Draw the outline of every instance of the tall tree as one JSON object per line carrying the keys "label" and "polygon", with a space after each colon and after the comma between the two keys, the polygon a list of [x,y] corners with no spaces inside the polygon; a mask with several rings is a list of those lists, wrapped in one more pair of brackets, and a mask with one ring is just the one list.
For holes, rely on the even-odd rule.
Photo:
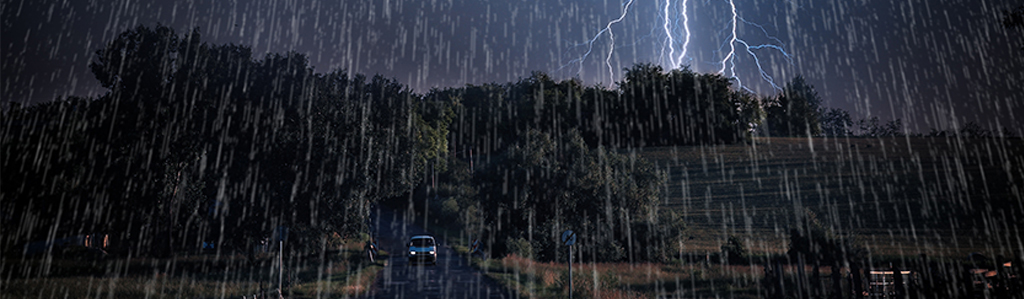
{"label": "tall tree", "polygon": [[[1024,29],[1024,5],[1022,5],[1012,10],[1003,10],[1003,16],[1002,21],[1005,28],[1010,29],[1018,28],[1019,29]],[[1024,50],[1024,46],[1022,46],[1021,50]]]}
{"label": "tall tree", "polygon": [[826,109],[821,112],[821,122],[822,132],[825,136],[834,137],[840,137],[851,136],[853,133],[852,129],[854,124],[850,115],[846,110],[835,108],[829,108],[831,109]]}
{"label": "tall tree", "polygon": [[639,64],[627,70],[623,80],[618,85],[621,97],[608,105],[607,118],[619,126],[614,132],[619,132],[629,146],[726,143],[733,143],[741,140],[760,113],[750,104],[755,103],[750,95],[732,90],[732,82],[718,74],[698,74],[686,68],[666,72],[659,66],[648,64]]}
{"label": "tall tree", "polygon": [[816,136],[821,134],[821,129],[819,111],[821,100],[813,86],[808,84],[802,76],[798,76],[786,84],[781,93],[769,101],[766,110],[769,135],[775,136]]}

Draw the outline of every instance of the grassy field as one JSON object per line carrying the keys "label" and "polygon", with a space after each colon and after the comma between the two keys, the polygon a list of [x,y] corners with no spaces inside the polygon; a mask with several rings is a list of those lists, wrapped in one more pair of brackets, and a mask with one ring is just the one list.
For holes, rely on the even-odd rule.
{"label": "grassy field", "polygon": [[809,211],[837,233],[854,235],[873,255],[912,256],[923,253],[933,256],[961,257],[971,252],[1010,256],[1024,254],[1021,239],[1024,215],[1024,199],[1021,188],[1024,181],[1024,142],[1020,139],[976,139],[897,137],[889,138],[757,138],[751,143],[734,145],[646,148],[630,152],[653,162],[668,175],[663,207],[682,213],[689,227],[690,240],[684,244],[684,251],[718,251],[729,235],[742,236],[752,253],[780,253],[786,251],[788,230],[799,222],[797,218]]}
{"label": "grassy field", "polygon": [[[166,259],[114,259],[98,261],[56,260],[35,259],[29,260],[3,260],[3,270],[5,280],[0,288],[0,297],[9,298],[239,298],[246,296],[276,294],[278,276],[274,257],[264,256],[252,261],[243,256],[201,255]],[[322,257],[309,257],[286,261],[284,295],[289,298],[335,298],[356,296],[367,293],[383,264],[366,262],[362,255],[362,243],[351,242],[340,249]]]}
{"label": "grassy field", "polygon": [[[761,298],[768,296],[764,284],[764,267],[759,265],[733,265],[709,263],[582,263],[573,265],[572,289],[575,297],[580,298]],[[570,291],[568,265],[563,263],[543,263],[513,255],[498,259],[482,260],[474,258],[473,263],[488,276],[520,294],[520,298],[567,298]],[[801,273],[796,265],[786,265],[780,270],[785,279],[787,288],[793,289]],[[833,269],[823,266],[816,281],[808,276],[808,283],[826,286],[830,284],[829,277]],[[802,273],[811,273],[813,268],[807,265]],[[850,291],[848,285],[843,285],[844,294]],[[830,294],[825,289],[822,294]]]}
{"label": "grassy field", "polygon": [[[622,263],[587,263],[573,265],[572,289],[575,296],[581,298],[651,298],[658,295],[667,296],[707,298],[728,293],[730,298],[758,298],[759,268],[747,266],[708,265],[692,264],[687,265],[673,264],[641,263],[636,264]],[[568,265],[561,263],[542,263],[512,255],[504,258],[478,262],[487,275],[516,290],[525,297],[552,298],[567,298],[569,291]]]}

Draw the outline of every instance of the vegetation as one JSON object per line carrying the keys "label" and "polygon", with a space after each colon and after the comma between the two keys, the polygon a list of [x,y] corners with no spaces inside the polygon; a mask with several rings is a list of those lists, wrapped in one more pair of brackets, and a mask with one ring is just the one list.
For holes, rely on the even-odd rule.
{"label": "vegetation", "polygon": [[[659,210],[674,212],[685,226],[679,235],[678,255],[659,263],[596,261],[574,257],[580,276],[591,274],[591,267],[617,281],[599,286],[596,291],[606,294],[630,293],[624,297],[665,295],[681,279],[686,290],[701,289],[700,294],[723,294],[732,291],[739,296],[766,297],[798,294],[798,290],[808,296],[861,293],[866,283],[850,285],[849,281],[867,281],[867,270],[888,269],[890,264],[905,270],[938,269],[919,283],[944,284],[959,283],[965,270],[977,266],[963,260],[969,253],[978,252],[1005,262],[1017,247],[1012,239],[1014,226],[1019,224],[1022,210],[1014,204],[1013,181],[1019,180],[1020,174],[1005,169],[1018,169],[1014,161],[1009,168],[998,165],[1022,155],[1020,139],[975,139],[963,144],[952,138],[904,137],[892,138],[754,138],[751,144],[646,148],[635,151],[635,156],[644,158],[666,177]],[[523,293],[544,297],[565,296],[566,264],[524,259],[518,247],[512,256],[497,254],[478,264],[490,276]],[[947,184],[946,175],[958,173],[954,169],[963,170],[962,177],[976,179]],[[942,161],[982,161],[960,166]],[[927,288],[916,288],[920,295],[930,296]],[[577,294],[594,293],[595,289],[580,289]],[[580,238],[577,249],[592,241]],[[877,169],[885,169],[885,176],[875,175]],[[745,283],[743,279],[757,279],[757,284]],[[623,269],[646,269],[640,274]],[[666,272],[678,262],[681,269]],[[971,287],[964,286],[962,292],[973,292]],[[593,282],[592,276],[580,284]],[[994,149],[989,157],[985,148]]]}
{"label": "vegetation", "polygon": [[[760,290],[761,282],[757,277],[763,269],[756,266],[735,266],[718,264],[642,263],[582,263],[573,265],[573,283],[572,290],[574,298],[649,298],[668,295],[686,297],[713,297],[717,295],[728,294],[734,298],[761,298],[764,293]],[[569,280],[568,265],[564,263],[540,262],[515,255],[510,255],[499,259],[477,260],[477,264],[485,274],[526,297],[533,298],[567,298],[569,293]],[[785,271],[787,277],[796,276],[792,268]]]}
{"label": "vegetation", "polygon": [[[496,256],[503,256],[505,252],[517,252],[543,261],[566,260],[557,238],[566,229],[573,229],[585,242],[581,249],[586,260],[661,260],[677,238],[680,224],[673,223],[657,210],[659,190],[664,178],[647,162],[611,152],[601,147],[589,150],[579,135],[572,131],[560,141],[553,140],[543,133],[531,131],[524,142],[512,146],[476,176],[475,186],[479,190],[478,199],[485,222],[490,224],[482,234]],[[528,242],[532,250],[522,250],[522,240]],[[657,243],[651,243],[641,240],[663,240]],[[503,244],[515,244],[513,249]]]}
{"label": "vegetation", "polygon": [[741,239],[736,236],[729,236],[728,240],[725,244],[721,246],[722,258],[725,261],[730,264],[749,264],[747,247]]}
{"label": "vegetation", "polygon": [[660,208],[674,210],[686,223],[686,249],[698,252],[719,252],[731,234],[743,240],[751,254],[778,254],[788,252],[792,237],[822,236],[844,240],[867,250],[863,256],[892,256],[925,254],[935,257],[963,257],[974,251],[1011,257],[1015,242],[1005,239],[1022,220],[1024,212],[1018,204],[1020,172],[1020,156],[1024,155],[1021,139],[995,138],[960,141],[956,138],[903,137],[882,138],[755,138],[753,144],[649,148],[638,150],[636,155],[644,158],[667,174],[665,198]]}
{"label": "vegetation", "polygon": [[[896,138],[755,138],[753,144],[647,148],[636,152],[667,175],[665,199],[658,208],[674,211],[686,224],[678,257],[650,265],[642,262],[594,262],[575,258],[577,275],[590,275],[596,267],[600,286],[594,289],[592,275],[579,284],[592,283],[576,294],[598,291],[610,293],[635,291],[644,297],[672,294],[672,285],[682,282],[683,289],[709,295],[736,292],[737,296],[768,297],[798,296],[819,297],[865,292],[868,270],[890,270],[890,265],[923,274],[914,290],[921,297],[968,296],[977,291],[962,278],[970,268],[1011,260],[1019,246],[1013,237],[1023,217],[1012,182],[1021,179],[1017,164],[1024,148],[1019,139],[979,139],[960,144],[953,138],[900,137]],[[489,275],[516,289],[542,297],[565,296],[565,262],[553,264],[516,256],[497,256],[480,264]],[[984,262],[974,262],[965,258],[973,252],[990,257]],[[956,292],[937,291],[926,286],[957,285]],[[947,181],[948,176],[962,170],[965,181]],[[959,159],[977,161],[967,166],[945,163]],[[881,177],[871,169],[887,169]],[[992,156],[987,156],[984,148],[993,148]],[[999,165],[1012,160],[1009,169]]]}
{"label": "vegetation", "polygon": [[500,153],[513,144],[521,141],[532,129],[547,134],[557,140],[572,131],[577,131],[587,145],[593,147],[619,148],[649,146],[734,143],[745,140],[753,124],[759,122],[761,111],[754,96],[734,90],[729,79],[717,74],[698,74],[688,69],[679,69],[666,72],[661,67],[648,64],[640,64],[626,70],[626,76],[615,91],[599,87],[583,87],[581,82],[572,79],[556,82],[544,73],[535,73],[514,83],[474,85],[431,92],[460,99],[456,114],[461,116],[450,126],[453,143],[467,150],[475,149],[477,154]]}
{"label": "vegetation", "polygon": [[197,30],[181,37],[163,25],[152,29],[141,26],[122,33],[98,52],[90,67],[108,93],[96,99],[71,98],[5,112],[3,149],[4,210],[22,212],[4,217],[5,227],[21,228],[4,232],[3,248],[11,248],[29,241],[94,232],[110,232],[112,247],[119,254],[166,256],[172,250],[198,251],[203,242],[242,252],[271,237],[277,227],[290,227],[289,249],[319,251],[317,239],[335,231],[346,237],[366,230],[364,219],[374,202],[410,192],[422,179],[428,163],[445,156],[447,128],[452,112],[439,109],[433,98],[421,98],[396,81],[378,76],[369,78],[340,71],[314,73],[303,54],[269,54],[262,59],[253,59],[250,48],[234,45],[213,45],[202,42]]}
{"label": "vegetation", "polygon": [[821,109],[821,100],[814,88],[805,81],[802,77],[798,76],[784,86],[782,93],[775,97],[769,98],[766,109],[766,121],[768,136],[816,136],[822,133],[820,124],[819,109]]}
{"label": "vegetation", "polygon": [[[38,260],[6,260],[1,271],[6,282],[1,290],[5,297],[57,297],[80,298],[92,297],[211,298],[217,297],[232,298],[259,296],[266,297],[277,294],[276,255],[261,255],[254,259],[239,255],[197,255],[163,259],[154,258],[97,260],[87,261],[70,259]],[[357,296],[367,294],[383,264],[364,262],[362,242],[349,242],[325,255],[286,260],[287,275],[284,279],[287,286],[284,290],[284,296],[291,298]],[[43,269],[50,269],[50,273],[42,275]]]}
{"label": "vegetation", "polygon": [[[1018,28],[1016,29],[1024,28],[1024,5],[1021,5],[1011,10],[1012,9],[1003,10],[1002,15],[1002,22],[1005,28],[1010,29]],[[1022,45],[1021,49],[1024,50],[1024,45]]]}
{"label": "vegetation", "polygon": [[[586,87],[577,80],[556,81],[541,72],[508,84],[491,83],[417,93],[393,79],[355,75],[340,69],[316,74],[302,53],[269,54],[259,60],[247,46],[205,44],[197,30],[180,36],[168,27],[139,27],[122,33],[98,52],[90,68],[108,92],[96,99],[73,97],[27,107],[11,105],[3,114],[0,172],[3,188],[1,214],[0,249],[20,264],[4,263],[5,293],[30,295],[34,287],[77,296],[72,289],[48,288],[71,276],[114,284],[120,279],[140,282],[121,289],[84,289],[93,292],[238,295],[261,290],[268,261],[257,248],[276,239],[287,239],[286,258],[316,263],[295,266],[292,294],[298,296],[360,292],[375,265],[352,266],[351,255],[331,253],[332,243],[357,240],[370,229],[366,216],[375,204],[401,202],[446,221],[458,233],[481,239],[490,259],[480,263],[492,276],[525,293],[561,297],[567,290],[561,232],[570,228],[580,236],[573,260],[582,262],[578,285],[586,296],[637,296],[692,291],[701,296],[729,292],[739,297],[761,296],[759,284],[773,296],[785,289],[839,294],[838,274],[879,265],[879,260],[906,262],[907,255],[956,256],[972,251],[1011,255],[1019,252],[1019,240],[1013,240],[1024,216],[1020,203],[1021,145],[1005,128],[987,129],[975,123],[928,134],[932,139],[908,133],[898,118],[884,123],[876,117],[854,121],[846,110],[823,107],[817,91],[800,76],[787,83],[780,94],[762,97],[739,90],[724,76],[641,64],[631,67],[616,88]],[[57,263],[53,273],[48,259],[27,259],[26,243],[97,232],[110,234],[113,261]],[[170,290],[199,280],[196,267],[258,278],[204,276],[193,290]],[[201,252],[205,244],[215,244],[214,261],[179,262]],[[356,281],[341,289],[322,281]]]}

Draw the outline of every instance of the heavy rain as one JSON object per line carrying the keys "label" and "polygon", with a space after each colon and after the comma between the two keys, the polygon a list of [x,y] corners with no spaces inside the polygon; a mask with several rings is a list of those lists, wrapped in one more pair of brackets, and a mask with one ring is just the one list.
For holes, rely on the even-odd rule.
{"label": "heavy rain", "polygon": [[0,101],[0,298],[1024,298],[1024,118],[1024,3],[992,0],[826,1],[798,0],[620,0],[136,1],[0,0]]}

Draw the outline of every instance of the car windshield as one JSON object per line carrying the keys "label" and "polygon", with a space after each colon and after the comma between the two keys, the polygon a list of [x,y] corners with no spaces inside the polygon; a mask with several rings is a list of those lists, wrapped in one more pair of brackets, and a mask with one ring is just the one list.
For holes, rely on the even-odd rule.
{"label": "car windshield", "polygon": [[425,247],[434,246],[433,241],[434,240],[422,238],[424,239],[413,239],[412,242],[412,246],[415,247]]}

